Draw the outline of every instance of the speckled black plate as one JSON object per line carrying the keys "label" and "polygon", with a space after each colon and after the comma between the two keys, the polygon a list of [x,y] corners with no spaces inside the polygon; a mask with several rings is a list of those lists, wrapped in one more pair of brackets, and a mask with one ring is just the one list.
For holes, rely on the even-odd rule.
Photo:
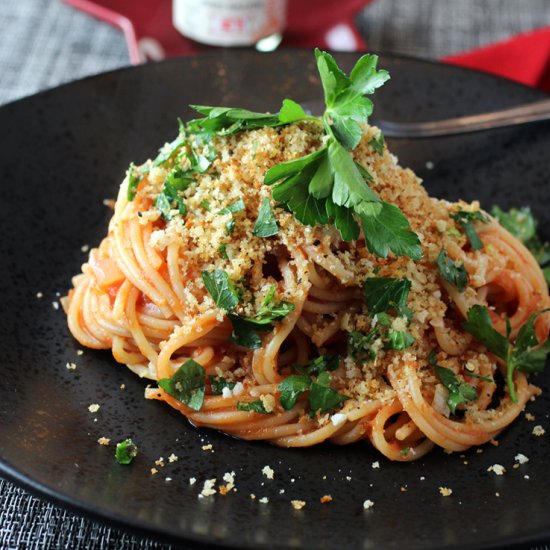
{"label": "speckled black plate", "polygon": [[[342,448],[328,445],[302,450],[279,449],[263,443],[242,442],[215,432],[194,429],[170,407],[143,399],[144,382],[116,363],[109,352],[83,352],[67,331],[64,313],[53,307],[86,257],[80,247],[99,244],[111,213],[102,200],[114,197],[129,161],[144,161],[177,132],[176,117],[190,118],[189,103],[237,105],[257,110],[275,110],[286,95],[300,102],[320,97],[312,52],[284,51],[270,54],[219,52],[201,57],[181,59],[114,72],[70,84],[0,108],[0,473],[43,495],[99,519],[166,538],[242,547],[393,548],[483,547],[550,538],[548,458],[550,454],[550,372],[538,377],[545,394],[528,408],[537,418],[531,423],[522,417],[499,437],[500,444],[451,456],[437,450],[419,462],[399,465],[386,461],[367,443]],[[390,145],[403,164],[416,170],[432,194],[451,199],[480,199],[484,207],[530,204],[541,221],[542,235],[550,238],[550,126],[542,125],[478,135],[412,142],[394,140]],[[395,120],[426,120],[504,107],[541,97],[540,93],[500,79],[460,69],[403,58],[382,56],[381,66],[389,69],[393,78],[376,96],[376,114]],[[116,441],[132,436],[141,452],[131,467],[116,465],[112,448],[95,443],[101,435]],[[216,478],[235,470],[238,493],[202,499],[196,498],[205,479]],[[336,59],[349,71],[357,55],[339,54]],[[495,462],[506,466],[506,475],[497,477],[486,469]],[[150,469],[161,455],[168,464],[152,477]],[[531,461],[514,470],[514,457],[520,451]],[[289,503],[293,498],[308,501],[304,509],[296,512]],[[546,437],[531,435],[535,423],[547,429]],[[275,470],[272,482],[260,473],[266,464]],[[452,497],[441,497],[440,485],[453,489]],[[92,402],[102,406],[96,415],[87,410]],[[319,504],[325,493],[333,496],[331,504]],[[363,510],[364,499],[374,500],[374,508]],[[172,464],[165,459],[173,452],[180,458]],[[66,370],[66,362],[76,362],[77,370]]]}

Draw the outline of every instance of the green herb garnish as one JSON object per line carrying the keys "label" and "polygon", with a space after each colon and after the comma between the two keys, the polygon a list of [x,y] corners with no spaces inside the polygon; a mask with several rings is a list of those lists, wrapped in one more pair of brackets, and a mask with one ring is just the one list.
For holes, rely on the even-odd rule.
{"label": "green herb garnish", "polygon": [[382,133],[383,132],[380,132],[380,136],[378,138],[374,137],[369,141],[369,145],[381,156],[383,155],[384,151],[384,137]]}
{"label": "green herb garnish", "polygon": [[269,331],[273,329],[273,322],[280,320],[294,310],[295,306],[289,302],[275,299],[275,284],[270,288],[255,316],[251,317],[246,317],[233,313],[239,304],[239,293],[224,270],[218,269],[210,272],[204,270],[201,274],[205,287],[218,307],[226,311],[233,327],[233,332],[230,339],[237,344],[252,349],[258,349],[261,345],[261,340],[256,331]]}
{"label": "green herb garnish", "polygon": [[409,223],[399,208],[384,202],[372,191],[367,182],[373,179],[367,171],[355,163],[348,152],[357,146],[363,134],[360,123],[366,123],[373,109],[372,102],[364,95],[372,93],[389,78],[387,71],[376,71],[377,56],[369,55],[362,56],[356,64],[348,78],[338,67],[334,59],[330,54],[316,50],[317,65],[324,90],[326,108],[321,120],[326,138],[323,148],[304,157],[275,166],[268,171],[263,182],[268,185],[278,184],[273,188],[273,197],[284,205],[303,223],[307,225],[334,223],[344,240],[353,240],[359,237],[359,222],[361,223],[369,251],[385,258],[391,249],[396,255],[406,255],[416,259],[421,257],[420,243],[416,234],[408,229]]}
{"label": "green herb garnish", "polygon": [[192,359],[187,359],[174,374],[171,378],[163,378],[158,381],[158,385],[167,393],[190,408],[197,411],[201,409],[204,399],[206,378],[204,368]]}
{"label": "green herb garnish", "polygon": [[348,353],[355,359],[366,361],[370,361],[375,359],[376,355],[375,351],[372,349],[372,345],[379,336],[380,331],[378,327],[365,334],[357,331],[350,332],[348,338]]}
{"label": "green herb garnish", "polygon": [[469,310],[467,314],[467,321],[463,323],[463,328],[483,344],[489,351],[505,361],[507,370],[506,379],[510,396],[513,402],[517,402],[513,378],[514,371],[517,370],[529,373],[538,373],[544,370],[547,356],[550,351],[550,339],[540,345],[535,335],[534,322],[538,316],[548,311],[548,309],[541,310],[531,315],[527,321],[521,328],[513,345],[509,341],[510,333],[509,321],[507,325],[507,336],[501,335],[494,327],[490,317],[488,309],[484,306],[474,305]]}
{"label": "green herb garnish", "polygon": [[225,260],[229,260],[229,257],[227,253],[227,244],[225,243],[223,243],[219,246],[218,251],[221,257]]}
{"label": "green herb garnish", "polygon": [[340,407],[350,397],[340,394],[329,386],[331,379],[331,375],[325,371],[318,376],[316,381],[312,382],[310,387],[309,402],[312,414],[318,411],[322,414]]}
{"label": "green herb garnish", "polygon": [[222,395],[224,387],[230,390],[234,388],[236,384],[228,381],[224,378],[219,376],[213,375],[209,375],[208,379],[210,383],[211,390],[213,395]]}
{"label": "green herb garnish", "polygon": [[406,331],[398,331],[391,329],[388,332],[388,340],[386,341],[385,348],[390,350],[401,351],[410,346],[415,342],[415,338]]}
{"label": "green herb garnish", "polygon": [[132,440],[129,438],[121,442],[117,443],[115,452],[115,456],[118,463],[124,465],[130,464],[137,455],[138,453],[138,448]]}
{"label": "green herb garnish", "polygon": [[280,382],[278,388],[281,393],[280,400],[281,406],[286,410],[292,409],[295,405],[299,397],[310,388],[312,381],[310,377],[306,375],[291,375]]}
{"label": "green herb garnish", "polygon": [[411,282],[407,279],[373,277],[366,280],[364,287],[366,304],[370,315],[374,317],[376,314],[394,310],[401,314],[408,315],[406,304],[411,287]]}
{"label": "green herb garnish", "polygon": [[136,172],[136,168],[134,164],[135,163],[131,163],[128,169],[126,174],[128,179],[127,188],[127,200],[132,202],[135,197],[137,190],[137,188],[142,179]]}
{"label": "green herb garnish", "polygon": [[483,244],[474,226],[474,221],[479,221],[485,223],[489,222],[489,218],[481,211],[465,211],[459,210],[449,216],[461,225],[470,242],[473,249],[476,250],[483,248]]}
{"label": "green herb garnish", "polygon": [[469,280],[467,271],[466,270],[464,264],[460,264],[449,259],[444,248],[442,248],[436,262],[441,275],[448,283],[457,288],[460,293],[464,292],[468,285]]}
{"label": "green herb garnish", "polygon": [[264,414],[270,414],[266,410],[262,401],[258,399],[257,401],[247,402],[243,402],[241,401],[237,402],[237,408],[239,411],[252,412]]}
{"label": "green herb garnish", "polygon": [[537,233],[537,226],[538,224],[529,207],[513,208],[506,212],[502,210],[497,206],[493,206],[491,213],[503,227],[524,243],[533,255],[543,270],[546,282],[550,285],[550,243],[542,241]]}
{"label": "green herb garnish", "polygon": [[429,363],[435,370],[442,383],[448,391],[447,404],[452,414],[456,414],[456,410],[457,406],[463,403],[477,401],[477,393],[475,387],[460,380],[451,369],[437,365],[436,353],[433,349],[428,358]]}
{"label": "green herb garnish", "polygon": [[264,238],[272,236],[277,234],[279,230],[278,225],[271,208],[269,199],[265,196],[261,204],[253,231],[253,235]]}

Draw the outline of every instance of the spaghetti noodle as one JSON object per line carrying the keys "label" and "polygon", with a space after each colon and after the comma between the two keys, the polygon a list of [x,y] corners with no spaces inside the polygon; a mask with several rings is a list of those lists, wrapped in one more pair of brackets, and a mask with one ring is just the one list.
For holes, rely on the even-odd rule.
{"label": "spaghetti noodle", "polygon": [[[266,172],[275,165],[318,151],[323,139],[319,125],[306,121],[283,126],[253,129],[216,138],[207,146],[189,136],[197,151],[210,153],[210,162],[166,209],[158,199],[175,168],[185,168],[189,154],[143,165],[138,185],[130,172],[120,188],[107,236],[90,254],[64,303],[71,332],[82,345],[97,349],[111,349],[115,359],[139,375],[159,382],[159,387],[146,389],[146,398],[164,401],[185,415],[193,425],[214,428],[244,439],[265,440],[284,447],[312,446],[326,440],[343,445],[367,438],[385,457],[402,462],[419,458],[436,445],[454,452],[489,441],[518,416],[528,400],[540,392],[519,369],[512,374],[516,400],[505,386],[506,363],[462,328],[472,306],[486,306],[496,330],[514,340],[532,314],[550,305],[547,287],[538,264],[523,245],[488,215],[473,216],[472,224],[483,246],[474,249],[455,213],[480,213],[478,204],[452,203],[429,197],[414,173],[401,167],[387,149],[379,150],[380,130],[368,126],[352,157],[372,175],[371,188],[385,201],[399,207],[422,242],[421,260],[390,254],[384,259],[369,252],[363,237],[346,243],[333,225],[304,226],[289,210],[278,208],[269,187],[262,184]],[[408,280],[403,296],[375,314],[372,303],[380,298],[368,294],[369,284]],[[222,308],[206,284],[205,273],[222,275],[238,305]],[[454,267],[463,266],[467,284],[462,291],[443,276],[437,260],[443,249]],[[182,399],[188,379],[174,383],[184,364],[195,369],[191,400]],[[235,336],[239,321],[254,327],[252,343],[247,346]],[[549,327],[545,313],[533,323],[539,343],[547,338]],[[275,306],[285,310],[261,326],[259,310]],[[268,214],[272,235],[257,236],[258,218]],[[459,401],[451,402],[451,393],[468,389]],[[442,373],[452,377],[446,384]]]}

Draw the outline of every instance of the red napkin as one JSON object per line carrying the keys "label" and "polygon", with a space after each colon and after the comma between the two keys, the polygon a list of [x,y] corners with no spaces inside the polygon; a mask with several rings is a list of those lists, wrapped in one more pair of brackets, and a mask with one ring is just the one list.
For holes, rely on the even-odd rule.
{"label": "red napkin", "polygon": [[[184,37],[172,26],[172,0],[65,0],[65,2],[119,28],[124,32],[130,55],[130,60],[134,64],[176,56],[187,55],[209,48]],[[339,0],[335,11],[335,0],[317,0],[313,3],[309,0],[288,0],[287,26],[284,32],[282,46],[303,47],[318,47],[340,51],[350,51],[365,50],[366,44],[354,25],[354,16],[371,0]]]}
{"label": "red napkin", "polygon": [[505,77],[533,87],[538,87],[550,93],[550,26],[538,30],[518,35],[509,39],[464,53],[443,58],[446,62],[457,65],[480,70]]}

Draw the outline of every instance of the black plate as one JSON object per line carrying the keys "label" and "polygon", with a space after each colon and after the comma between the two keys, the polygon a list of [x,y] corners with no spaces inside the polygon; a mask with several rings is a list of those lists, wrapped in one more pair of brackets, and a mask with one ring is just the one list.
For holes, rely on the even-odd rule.
{"label": "black plate", "polygon": [[[110,214],[102,199],[114,196],[128,164],[154,155],[158,146],[176,135],[176,116],[190,117],[189,103],[236,105],[258,110],[275,109],[287,95],[300,102],[318,98],[320,90],[311,52],[291,51],[264,54],[243,51],[217,53],[113,72],[77,82],[0,108],[0,259],[0,342],[0,473],[20,484],[96,518],[165,537],[247,547],[376,548],[380,546],[416,548],[490,546],[544,537],[550,535],[548,457],[550,453],[549,374],[538,377],[545,394],[528,408],[538,419],[531,423],[522,417],[499,437],[500,445],[452,455],[437,451],[413,464],[391,464],[366,443],[343,448],[328,445],[302,450],[279,449],[263,443],[245,443],[211,431],[192,429],[182,417],[165,405],[143,400],[144,382],[116,363],[108,352],[75,353],[80,348],[67,331],[64,313],[51,305],[66,291],[85,258],[81,245],[97,245],[105,233]],[[541,221],[542,234],[550,237],[549,125],[470,136],[416,142],[396,141],[389,143],[404,165],[414,168],[434,195],[451,199],[480,199],[484,207],[530,204]],[[393,79],[376,95],[376,114],[395,120],[423,120],[482,111],[540,98],[540,93],[500,79],[460,69],[405,58],[382,56],[380,65],[389,69]],[[116,465],[112,448],[95,443],[101,435],[116,441],[131,436],[139,443],[140,455],[130,467]],[[238,493],[202,499],[196,498],[204,480],[234,470]],[[150,475],[155,459],[174,452],[180,459]],[[340,53],[337,59],[348,71],[358,56]],[[504,465],[508,472],[499,478],[486,469],[495,462]],[[514,458],[519,451],[529,457],[531,462],[514,470]],[[293,498],[308,501],[304,509],[296,512],[288,502]],[[548,435],[536,438],[531,432],[535,423],[547,428]],[[260,473],[265,464],[276,470],[273,482]],[[441,497],[438,487],[451,487],[452,497]],[[97,415],[87,411],[92,402],[102,405]],[[365,498],[376,502],[370,510],[362,509]],[[331,504],[319,504],[325,493],[333,496]],[[79,365],[75,371],[65,369],[67,361]],[[211,442],[214,452],[201,448]]]}

